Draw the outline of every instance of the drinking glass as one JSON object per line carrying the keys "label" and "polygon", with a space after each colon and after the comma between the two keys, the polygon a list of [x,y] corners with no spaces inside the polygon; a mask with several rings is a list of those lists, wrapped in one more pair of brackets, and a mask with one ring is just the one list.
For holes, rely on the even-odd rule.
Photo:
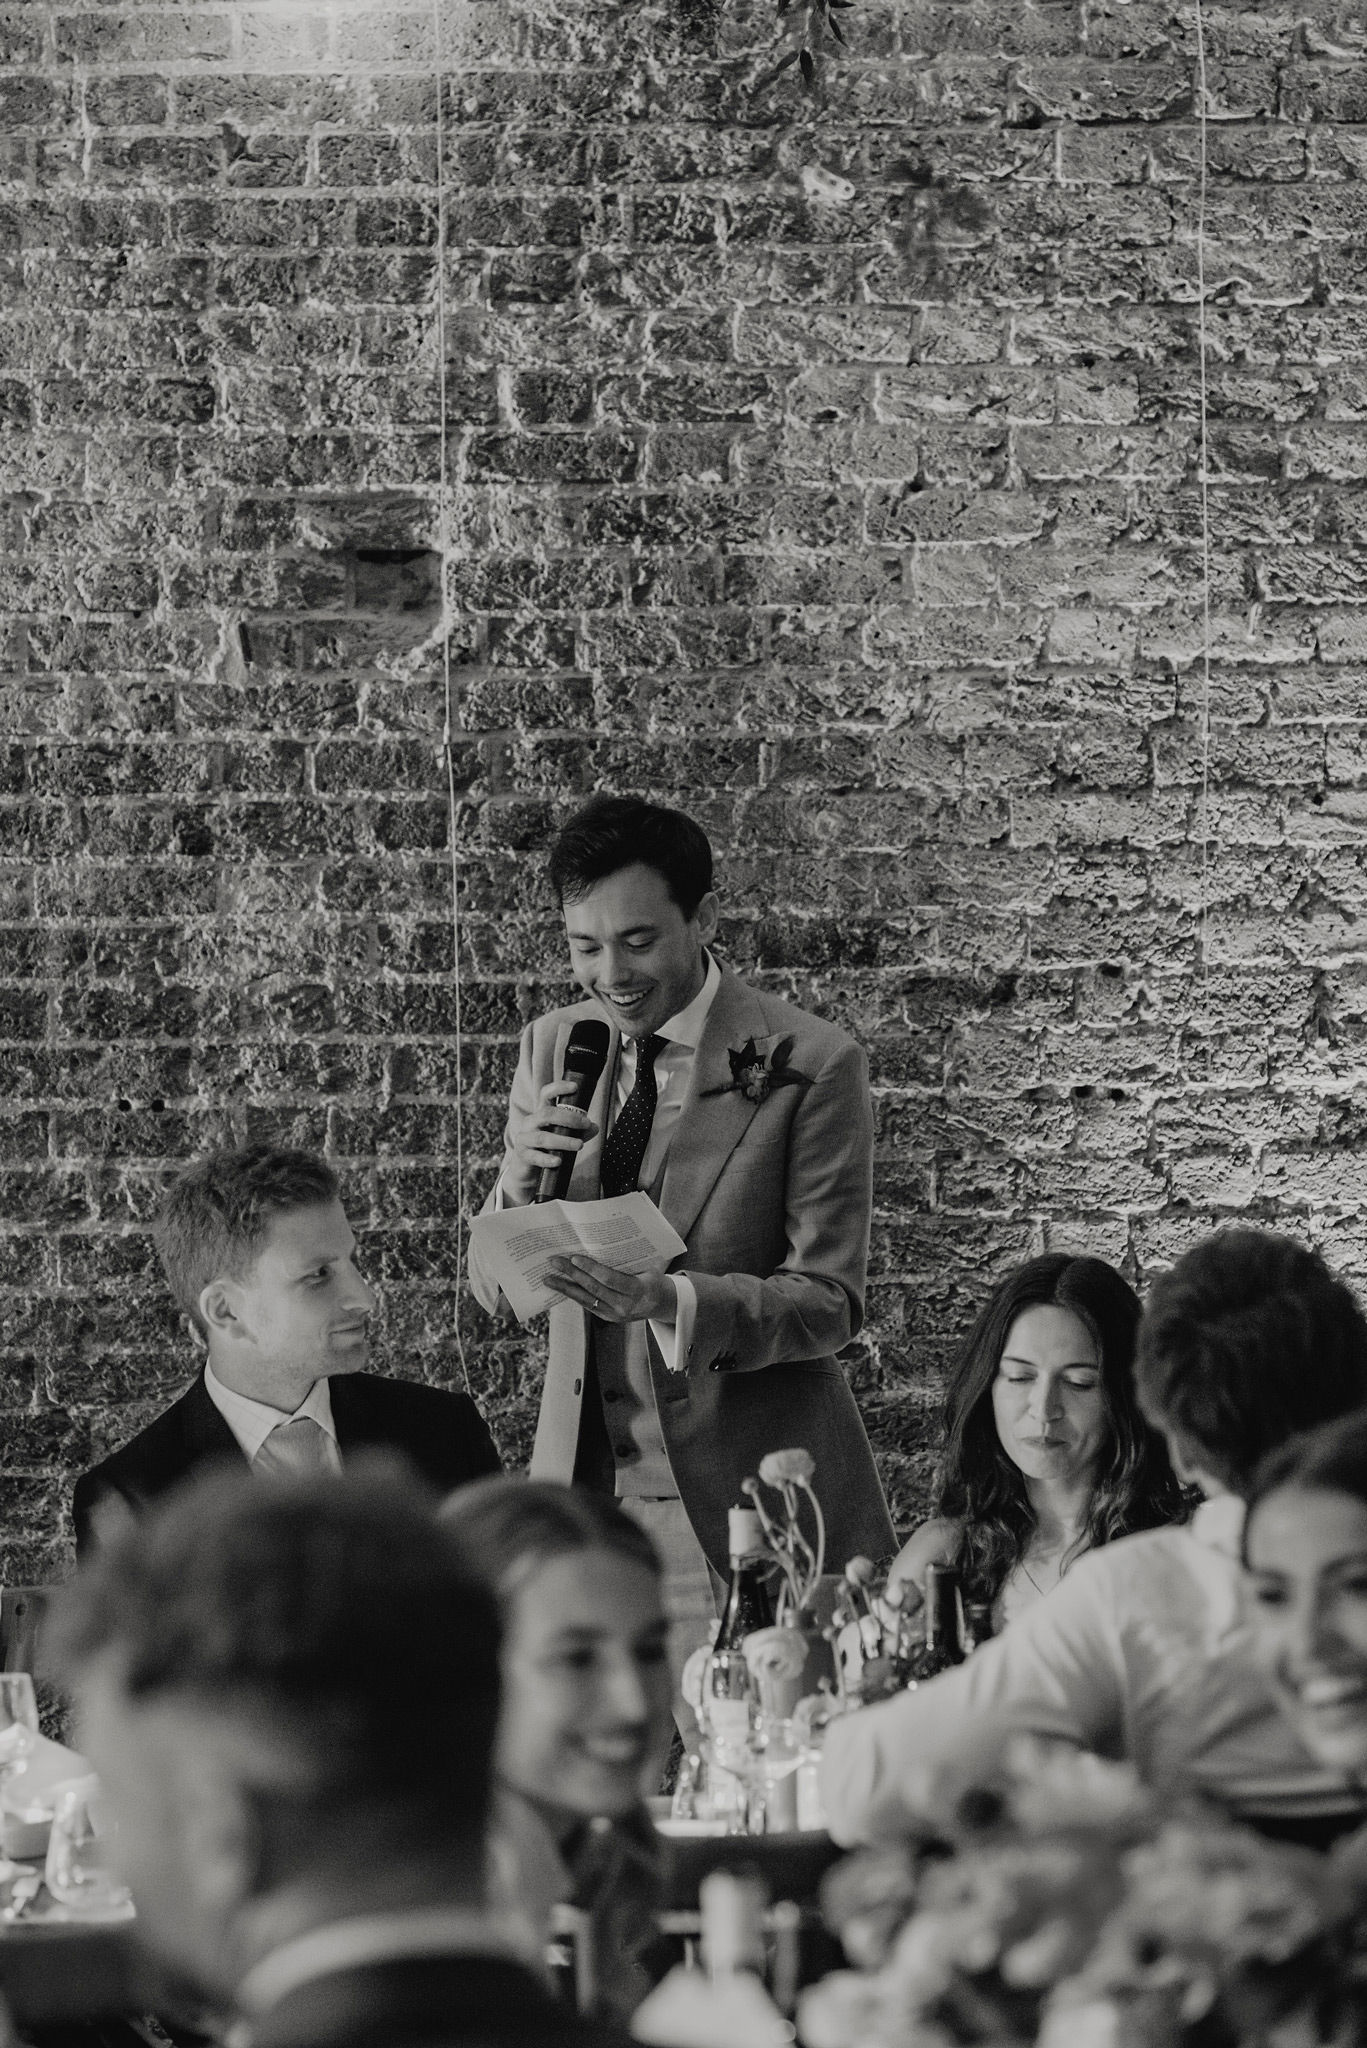
{"label": "drinking glass", "polygon": [[[38,1717],[32,1677],[27,1672],[0,1673],[0,1810],[12,1803],[11,1788],[17,1789],[28,1764],[38,1730]],[[0,1851],[0,1880],[19,1875],[20,1867]]]}
{"label": "drinking glass", "polygon": [[[704,1678],[702,1703],[703,1751],[708,1763],[714,1811],[726,1819],[729,1833],[757,1835],[766,1831],[770,1801],[776,1787],[800,1768],[803,1750],[791,1719],[763,1711],[758,1684],[742,1651],[717,1651],[710,1657]],[[794,1826],[796,1819],[788,1818],[779,1825]]]}
{"label": "drinking glass", "polygon": [[71,1781],[58,1789],[45,1869],[47,1887],[52,1896],[73,1915],[106,1918],[127,1917],[132,1911],[130,1895],[108,1866],[107,1854],[112,1824],[98,1780],[94,1775]]}
{"label": "drinking glass", "polygon": [[[743,1759],[734,1766],[747,1790],[746,1833],[763,1835],[774,1823],[770,1810],[772,1796],[778,1787],[800,1769],[803,1755],[791,1720],[776,1716],[762,1715],[751,1732]],[[796,1827],[795,1800],[788,1800],[777,1824],[781,1829]]]}
{"label": "drinking glass", "polygon": [[702,1753],[708,1765],[709,1800],[716,1818],[726,1820],[729,1833],[749,1833],[747,1772],[752,1734],[758,1713],[758,1700],[751,1671],[741,1649],[713,1651],[705,1666],[699,1715]]}

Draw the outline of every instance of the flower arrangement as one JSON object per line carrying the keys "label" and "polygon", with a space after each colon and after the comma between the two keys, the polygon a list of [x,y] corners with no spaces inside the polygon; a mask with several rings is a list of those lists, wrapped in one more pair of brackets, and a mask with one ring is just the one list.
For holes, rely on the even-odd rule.
{"label": "flower arrangement", "polygon": [[834,1598],[833,1617],[835,1660],[842,1698],[850,1705],[870,1704],[903,1689],[912,1677],[913,1658],[922,1638],[911,1622],[916,1590],[905,1582],[880,1580],[874,1563],[858,1555],[848,1562]]}
{"label": "flower arrangement", "polygon": [[1271,1841],[1200,1806],[1162,1812],[1127,1768],[1040,1743],[1014,1745],[999,1779],[949,1796],[905,1849],[856,1854],[827,1875],[822,1906],[851,1963],[804,1993],[798,2027],[806,2048],[965,2048],[965,2044],[1036,2044],[1036,2048],[1174,2048],[1181,2042],[1264,2044],[1324,2042],[1326,1991],[1347,1982],[1348,1933],[1365,1895],[1347,1862]]}
{"label": "flower arrangement", "polygon": [[[741,1486],[758,1513],[767,1544],[781,1573],[776,1618],[779,1625],[796,1625],[799,1616],[811,1610],[823,1569],[825,1556],[825,1524],[820,1504],[812,1485],[815,1463],[806,1449],[796,1448],[770,1452],[760,1462],[758,1478],[747,1478]],[[809,1540],[802,1526],[802,1510],[805,1503],[814,1527],[814,1540]],[[764,1498],[765,1490],[778,1494],[778,1504],[772,1509]]]}

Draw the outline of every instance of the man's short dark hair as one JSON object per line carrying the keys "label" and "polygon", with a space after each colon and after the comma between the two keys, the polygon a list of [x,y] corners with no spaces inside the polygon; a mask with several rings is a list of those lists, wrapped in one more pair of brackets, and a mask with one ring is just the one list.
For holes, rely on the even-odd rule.
{"label": "man's short dark hair", "polygon": [[397,1461],[376,1458],[367,1471],[266,1484],[233,1471],[191,1481],[111,1538],[64,1592],[54,1624],[56,1662],[78,1687],[85,1669],[108,1659],[119,1693],[134,1707],[168,1703],[240,1724],[261,1748],[287,1824],[296,1826],[302,1854],[321,1833],[334,1839],[353,1815],[417,1848],[478,1855],[487,1817],[491,1754],[499,1702],[499,1627],[494,1600],[459,1538],[436,1521],[435,1501]]}
{"label": "man's short dark hair", "polygon": [[1140,1403],[1150,1421],[1170,1434],[1187,1460],[1239,1494],[1246,1494],[1259,1461],[1287,1439],[1367,1403],[1367,1321],[1355,1297],[1318,1254],[1281,1234],[1236,1227],[1206,1238],[1153,1283],[1137,1335],[1136,1372]]}
{"label": "man's short dark hair", "polygon": [[1304,1491],[1326,1491],[1346,1494],[1367,1506],[1367,1408],[1361,1408],[1291,1440],[1271,1452],[1258,1467],[1249,1490],[1250,1519],[1245,1524],[1245,1541],[1255,1506],[1270,1493],[1285,1485]]}
{"label": "man's short dark hair", "polygon": [[339,1177],[321,1156],[307,1151],[261,1145],[212,1153],[192,1163],[167,1190],[154,1223],[153,1236],[169,1285],[180,1307],[203,1333],[204,1325],[198,1307],[199,1295],[210,1282],[222,1276],[244,1277],[259,1252],[275,1215],[293,1210],[323,1206],[339,1199]]}
{"label": "man's short dark hair", "polygon": [[598,796],[569,819],[552,844],[547,867],[558,904],[579,899],[601,880],[637,862],[658,871],[685,919],[691,919],[714,883],[711,845],[701,827],[686,814],[632,797]]}

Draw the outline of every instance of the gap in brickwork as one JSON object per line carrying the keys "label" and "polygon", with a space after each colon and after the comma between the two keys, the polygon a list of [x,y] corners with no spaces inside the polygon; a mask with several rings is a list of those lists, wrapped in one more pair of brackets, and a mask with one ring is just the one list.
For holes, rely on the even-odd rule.
{"label": "gap in brickwork", "polygon": [[348,552],[353,575],[356,606],[376,610],[422,611],[441,605],[441,557],[435,549],[359,547]]}

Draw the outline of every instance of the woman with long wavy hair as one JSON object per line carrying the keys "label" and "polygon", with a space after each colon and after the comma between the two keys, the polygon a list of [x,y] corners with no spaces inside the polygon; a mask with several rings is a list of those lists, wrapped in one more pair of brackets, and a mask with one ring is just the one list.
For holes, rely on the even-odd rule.
{"label": "woman with long wavy hair", "polygon": [[956,1563],[967,1600],[990,1607],[998,1628],[1051,1589],[1078,1555],[1120,1536],[1186,1518],[1185,1500],[1160,1438],[1147,1426],[1135,1402],[1132,1366],[1141,1303],[1121,1274],[1102,1260],[1053,1252],[1020,1265],[998,1285],[979,1316],[952,1371],[944,1406],[945,1438],[934,1517],[915,1532],[894,1562],[893,1577],[922,1583],[927,1563]]}

